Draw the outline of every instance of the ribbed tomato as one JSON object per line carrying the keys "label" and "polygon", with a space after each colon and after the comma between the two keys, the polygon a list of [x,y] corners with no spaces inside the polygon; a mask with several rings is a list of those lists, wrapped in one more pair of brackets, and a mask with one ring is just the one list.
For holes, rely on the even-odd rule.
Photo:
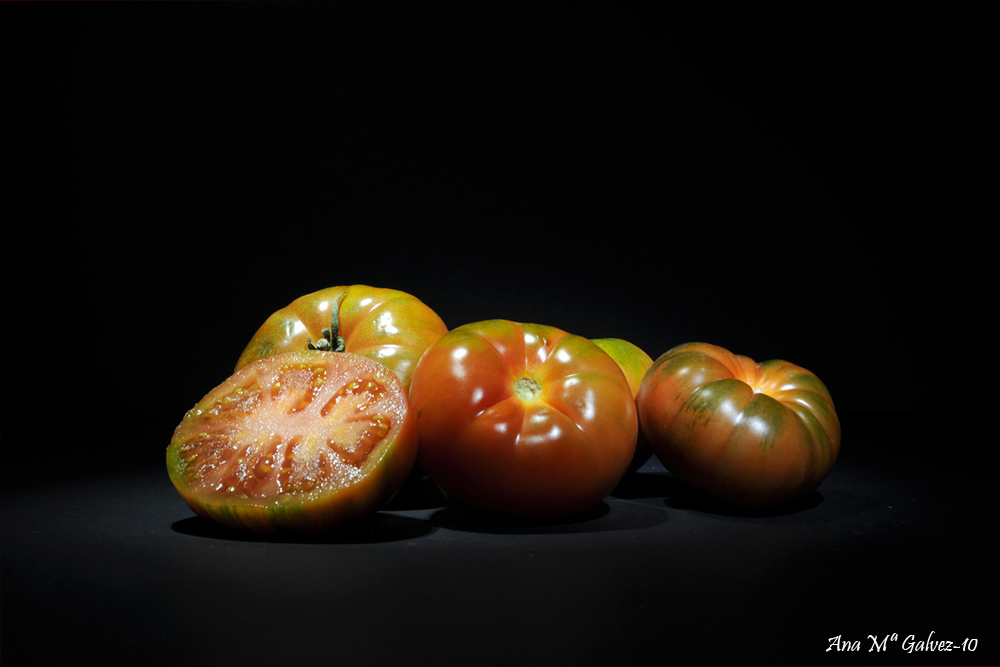
{"label": "ribbed tomato", "polygon": [[[617,362],[628,382],[633,397],[637,397],[643,378],[653,362],[652,358],[639,347],[627,341],[616,338],[591,339],[596,344]],[[628,470],[634,471],[641,467],[652,455],[652,451],[645,436],[640,429],[638,432],[635,453]]]}
{"label": "ribbed tomato", "polygon": [[447,332],[447,327],[435,312],[414,296],[397,290],[354,285],[327,288],[301,297],[271,315],[254,335],[237,362],[236,370],[258,359],[284,352],[306,350],[312,345],[321,349],[338,349],[338,335],[341,339],[342,350],[371,358],[389,367],[408,390],[414,367],[427,347]]}
{"label": "ribbed tomato", "polygon": [[735,505],[758,506],[775,504],[799,497],[817,488],[832,468],[840,448],[840,425],[829,390],[814,373],[786,361],[774,360],[758,363],[720,347],[703,343],[690,343],[673,348],[658,358],[646,375],[637,398],[640,423],[655,454],[675,477],[716,498]]}
{"label": "ribbed tomato", "polygon": [[280,529],[318,531],[374,510],[402,487],[416,460],[417,431],[404,388],[394,373],[377,361],[349,353],[303,351],[270,356],[247,365],[204,397],[180,422],[166,451],[168,473],[181,496],[197,514],[234,528],[265,532]]}
{"label": "ribbed tomato", "polygon": [[460,326],[430,346],[416,368],[410,392],[411,407],[416,414],[420,441],[418,461],[425,473],[448,495],[482,509],[524,515],[561,515],[588,510],[606,496],[622,478],[633,456],[638,425],[634,399],[621,369],[612,358],[591,341],[548,326],[493,320]]}

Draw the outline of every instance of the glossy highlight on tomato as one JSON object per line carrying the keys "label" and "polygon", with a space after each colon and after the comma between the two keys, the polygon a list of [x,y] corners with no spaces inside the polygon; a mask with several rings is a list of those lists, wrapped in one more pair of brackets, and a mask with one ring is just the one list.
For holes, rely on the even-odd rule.
{"label": "glossy highlight on tomato", "polygon": [[407,389],[417,362],[428,346],[447,332],[447,327],[435,312],[414,296],[398,290],[357,285],[330,287],[301,297],[271,315],[259,329],[243,351],[236,365],[236,371],[256,360],[284,352],[308,350],[310,345],[321,345],[329,338],[324,329],[329,330],[335,313],[337,321],[337,331],[331,334],[335,339],[338,334],[343,339],[344,351],[370,357],[393,370]]}
{"label": "glossy highlight on tomato", "polygon": [[235,529],[268,532],[280,529],[318,531],[373,511],[401,488],[416,461],[417,431],[404,388],[394,373],[380,363],[351,353],[307,351],[277,354],[248,364],[204,397],[178,424],[166,453],[168,473],[180,495],[197,514]]}
{"label": "glossy highlight on tomato", "polygon": [[840,446],[840,425],[829,390],[814,373],[784,360],[759,362],[707,343],[689,343],[671,349],[657,359],[644,378],[638,397],[639,422],[654,452],[671,473],[693,487],[717,499],[738,506],[768,506],[797,498],[818,488],[836,461]]}
{"label": "glossy highlight on tomato", "polygon": [[420,441],[418,461],[422,469],[447,495],[481,509],[520,515],[563,515],[584,511],[599,503],[623,476],[633,456],[638,426],[635,403],[623,372],[609,355],[589,340],[549,326],[492,320],[458,327],[430,346],[417,366],[409,394],[416,415]]}

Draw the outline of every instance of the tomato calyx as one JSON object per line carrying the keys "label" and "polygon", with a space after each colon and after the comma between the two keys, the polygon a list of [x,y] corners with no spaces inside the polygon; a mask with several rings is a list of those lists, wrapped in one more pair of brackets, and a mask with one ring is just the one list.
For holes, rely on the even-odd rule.
{"label": "tomato calyx", "polygon": [[534,379],[527,377],[520,377],[514,384],[514,390],[518,397],[525,401],[530,401],[536,399],[542,392],[542,385]]}
{"label": "tomato calyx", "polygon": [[331,318],[331,327],[322,329],[323,338],[314,345],[310,336],[307,341],[307,346],[308,350],[320,351],[341,352],[345,351],[345,343],[344,338],[339,335],[339,308],[341,299],[347,292],[341,292],[334,300],[335,305],[332,309]]}

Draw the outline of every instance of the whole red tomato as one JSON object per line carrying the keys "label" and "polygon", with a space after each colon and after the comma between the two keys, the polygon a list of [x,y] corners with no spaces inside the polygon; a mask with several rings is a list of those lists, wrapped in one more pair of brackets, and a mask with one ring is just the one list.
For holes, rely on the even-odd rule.
{"label": "whole red tomato", "polygon": [[673,475],[711,496],[734,505],[757,506],[770,505],[796,498],[817,488],[831,470],[840,449],[840,425],[830,393],[814,373],[786,361],[774,360],[759,363],[720,347],[703,343],[690,343],[673,348],[657,359],[644,378],[637,400],[640,423],[654,452]]}
{"label": "whole red tomato", "polygon": [[633,456],[638,425],[634,400],[626,379],[615,361],[591,341],[549,326],[494,320],[464,325],[443,336],[428,348],[415,370],[410,391],[411,406],[416,415],[419,436],[418,465],[446,494],[481,509],[524,515],[558,515],[586,511],[606,496],[623,476]]}
{"label": "whole red tomato", "polygon": [[399,290],[354,285],[332,287],[302,296],[269,317],[252,338],[237,362],[236,371],[258,359],[289,351],[301,351],[313,348],[338,350],[338,335],[342,350],[373,359],[390,368],[408,390],[414,367],[426,348],[447,332],[447,327],[435,312],[415,297]]}

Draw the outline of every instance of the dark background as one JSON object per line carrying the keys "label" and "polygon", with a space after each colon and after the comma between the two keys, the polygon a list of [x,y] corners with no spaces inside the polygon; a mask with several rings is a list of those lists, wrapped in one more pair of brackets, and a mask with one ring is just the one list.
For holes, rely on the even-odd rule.
{"label": "dark background", "polygon": [[[941,317],[953,298],[954,268],[945,262],[955,218],[940,219],[941,174],[958,166],[941,158],[945,145],[961,131],[954,41],[942,42],[935,16],[839,9],[743,8],[714,3],[670,3],[658,9],[600,3],[558,3],[518,9],[445,3],[274,6],[263,4],[145,7],[19,6],[7,12],[24,20],[7,58],[18,125],[17,165],[29,195],[19,220],[29,237],[6,246],[11,259],[23,259],[12,294],[18,318],[43,321],[20,344],[66,352],[91,370],[92,396],[126,393],[120,383],[156,373],[159,392],[141,407],[170,422],[228,375],[246,341],[269,314],[303,294],[332,285],[361,283],[410,291],[436,310],[449,326],[497,317],[550,324],[587,337],[625,337],[655,357],[678,343],[703,339],[760,360],[780,357],[808,367],[827,382],[842,412],[914,410],[918,357],[954,325]],[[873,390],[857,381],[858,365],[876,365],[893,390]]]}
{"label": "dark background", "polygon": [[[845,425],[842,466],[856,512],[826,496],[781,516],[809,524],[809,511],[838,528],[815,534],[809,549],[844,551],[830,578],[812,573],[810,597],[792,579],[772,590],[724,558],[713,560],[713,539],[725,553],[761,544],[751,531],[735,543],[710,530],[681,559],[683,566],[718,568],[724,581],[750,590],[734,607],[755,621],[737,631],[730,613],[714,632],[713,614],[683,585],[678,604],[649,605],[662,599],[653,577],[636,600],[607,603],[606,612],[629,608],[630,628],[658,627],[664,613],[664,653],[626,633],[601,652],[573,650],[602,622],[530,637],[517,653],[476,638],[508,631],[506,612],[477,614],[430,595],[425,607],[394,583],[369,584],[386,606],[404,604],[408,615],[458,624],[470,652],[424,646],[413,631],[398,651],[328,658],[295,636],[298,652],[256,654],[245,646],[232,663],[642,663],[831,661],[812,639],[763,630],[756,604],[767,601],[798,620],[839,585],[843,593],[813,630],[824,639],[839,633],[831,619],[861,615],[856,639],[907,609],[905,634],[929,632],[950,617],[952,630],[973,635],[959,610],[990,588],[978,570],[980,443],[964,435],[966,421],[928,409],[929,375],[948,386],[969,368],[963,363],[928,368],[927,358],[965,359],[954,343],[980,331],[959,297],[977,290],[953,181],[981,85],[968,84],[981,44],[964,32],[977,18],[826,3],[809,5],[579,3],[32,4],[4,6],[6,109],[14,113],[7,139],[14,214],[5,240],[6,350],[2,360],[4,658],[32,649],[55,655],[35,633],[47,617],[73,646],[154,663],[215,655],[206,639],[163,653],[178,619],[125,614],[111,586],[110,602],[91,606],[92,591],[107,583],[102,554],[121,550],[113,535],[152,541],[190,537],[251,548],[249,559],[270,543],[207,536],[168,487],[162,453],[183,413],[230,374],[240,352],[264,318],[300,295],[333,285],[372,284],[407,291],[434,308],[449,327],[491,318],[545,323],[588,337],[624,337],[655,357],[683,341],[711,341],[754,359],[786,358],[817,373],[828,384]],[[484,577],[515,591],[523,571],[504,560],[568,530],[507,525],[465,530],[467,517],[389,527],[396,548],[428,527],[454,536],[453,550],[469,568],[485,557]],[[124,520],[90,551],[95,566],[53,565],[44,555],[80,547],[53,524],[51,542],[29,538],[78,503],[79,521]],[[898,520],[871,520],[877,546],[850,546],[856,520],[874,507],[921,498],[902,522],[916,531],[902,547],[893,542]],[[662,467],[618,498],[646,499],[635,506],[684,513]],[[603,568],[577,553],[575,581],[559,550],[573,543],[545,541],[567,583],[550,592],[605,590],[590,568]],[[145,497],[139,487],[154,479],[154,525],[131,516],[127,504]],[[931,654],[925,661],[969,663],[996,658],[985,635],[979,654]],[[229,585],[198,581],[226,614],[250,614],[225,603]],[[450,587],[443,571],[438,594],[469,602],[456,590],[478,580],[472,570]],[[626,548],[628,560],[665,557],[642,539]],[[151,561],[181,588],[191,574]],[[294,558],[267,551],[268,567],[293,568]],[[764,537],[786,560],[798,543]],[[404,508],[434,506],[422,486]],[[380,568],[398,568],[402,553],[381,552]],[[293,612],[310,604],[287,595],[279,600]],[[140,592],[134,608],[160,609]],[[930,594],[957,585],[947,602]],[[735,594],[720,583],[718,604]]]}

